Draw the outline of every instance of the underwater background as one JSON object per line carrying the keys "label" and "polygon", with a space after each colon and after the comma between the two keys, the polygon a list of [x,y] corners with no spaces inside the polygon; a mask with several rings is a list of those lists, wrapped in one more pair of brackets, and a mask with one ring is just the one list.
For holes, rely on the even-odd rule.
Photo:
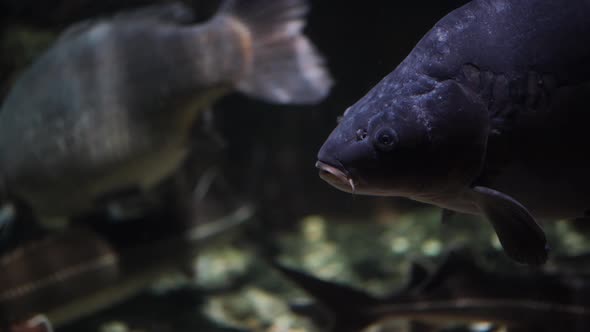
{"label": "underwater background", "polygon": [[[59,332],[90,331],[110,332],[255,331],[281,332],[328,331],[332,318],[321,309],[309,309],[312,297],[268,262],[269,256],[292,268],[309,273],[319,278],[350,286],[380,297],[405,287],[414,263],[418,262],[432,271],[446,260],[452,251],[469,252],[470,259],[496,273],[518,273],[527,269],[507,261],[490,226],[475,216],[457,216],[443,226],[440,221],[440,209],[401,199],[366,197],[339,192],[320,179],[314,166],[317,151],[336,123],[336,118],[400,63],[424,34],[443,16],[468,1],[376,1],[351,2],[330,0],[312,0],[305,31],[323,56],[334,80],[334,86],[327,99],[315,106],[282,106],[272,105],[234,93],[213,104],[214,128],[223,142],[203,141],[201,175],[211,185],[197,209],[199,227],[221,224],[222,231],[203,236],[190,266],[170,268],[154,277],[143,291],[73,320],[66,320],[55,329]],[[103,1],[77,0],[0,0],[0,101],[4,98],[20,72],[53,42],[60,32],[75,22],[157,2],[146,0]],[[583,255],[589,247],[587,228],[565,220],[544,224],[554,255],[565,258],[557,263],[549,263],[548,272],[574,274],[576,279],[586,273],[590,262]],[[163,248],[149,243],[160,241],[155,231],[142,229],[140,222],[128,225],[107,227],[105,235],[121,248],[139,247],[143,264],[151,264],[170,256],[183,256],[178,251],[155,252]],[[371,327],[370,331],[502,331],[502,324],[458,323],[455,315],[431,325],[418,324],[410,315],[400,314],[393,319]],[[194,0],[185,2],[204,20],[215,12],[219,1]],[[227,214],[247,209],[225,230]],[[546,331],[537,326],[520,331]],[[577,289],[563,297],[580,296]],[[358,299],[343,297],[342,301],[354,303]],[[540,286],[539,293],[554,291]],[[520,296],[515,289],[513,299],[518,302]],[[483,290],[490,285],[479,284]],[[575,331],[587,331],[584,326]]]}

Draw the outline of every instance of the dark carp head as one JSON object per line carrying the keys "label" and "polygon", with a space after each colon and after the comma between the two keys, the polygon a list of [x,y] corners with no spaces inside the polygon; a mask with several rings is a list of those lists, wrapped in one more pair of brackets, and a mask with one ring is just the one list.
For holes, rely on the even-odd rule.
{"label": "dark carp head", "polygon": [[423,201],[431,201],[432,196],[439,196],[468,186],[480,172],[488,133],[488,116],[485,108],[476,95],[453,79],[437,80],[425,75],[420,75],[401,66],[387,76],[364,97],[346,111],[338,124],[319,151],[316,166],[319,170],[321,178],[340,190],[369,195],[408,197]]}

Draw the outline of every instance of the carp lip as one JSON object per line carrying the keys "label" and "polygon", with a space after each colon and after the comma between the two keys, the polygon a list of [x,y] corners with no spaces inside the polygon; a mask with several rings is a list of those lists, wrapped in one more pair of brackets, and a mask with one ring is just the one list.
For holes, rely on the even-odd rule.
{"label": "carp lip", "polygon": [[353,192],[355,191],[355,184],[352,178],[347,175],[344,171],[321,161],[317,161],[315,165],[319,170],[319,176],[325,181],[340,189],[347,189]]}

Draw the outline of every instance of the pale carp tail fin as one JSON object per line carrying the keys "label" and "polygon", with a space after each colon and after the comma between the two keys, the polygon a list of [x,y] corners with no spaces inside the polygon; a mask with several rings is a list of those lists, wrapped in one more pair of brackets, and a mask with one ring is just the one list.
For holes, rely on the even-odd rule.
{"label": "pale carp tail fin", "polygon": [[223,11],[243,23],[251,35],[252,68],[245,77],[238,83],[238,90],[248,95],[260,98],[273,103],[290,104],[311,104],[319,102],[328,94],[332,84],[332,80],[323,60],[310,41],[304,36],[302,31],[305,24],[305,16],[308,10],[306,0],[228,0],[223,6]]}

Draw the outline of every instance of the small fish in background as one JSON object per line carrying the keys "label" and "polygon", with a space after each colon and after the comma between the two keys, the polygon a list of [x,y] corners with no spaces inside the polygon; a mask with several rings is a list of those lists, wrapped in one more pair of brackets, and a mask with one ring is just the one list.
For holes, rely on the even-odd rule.
{"label": "small fish in background", "polygon": [[483,215],[491,222],[506,253],[517,262],[542,265],[548,257],[548,246],[545,235],[535,218],[588,218],[590,211],[590,169],[588,124],[590,117],[590,2],[583,0],[560,2],[549,0],[516,1],[506,0],[474,0],[444,17],[422,38],[403,62],[354,105],[347,109],[338,125],[320,149],[316,166],[324,180],[343,191],[367,195],[406,197],[418,201],[436,205],[451,211]]}
{"label": "small fish in background", "polygon": [[[317,278],[309,274],[276,262],[271,263],[277,270],[311,296],[315,302],[304,304],[293,303],[292,309],[300,314],[315,318],[319,322],[330,322],[325,330],[337,332],[353,332],[366,331],[368,326],[390,320],[408,320],[428,324],[418,331],[439,331],[453,323],[472,324],[482,322],[504,327],[501,331],[532,331],[541,332],[564,331],[578,332],[587,331],[590,324],[590,304],[589,300],[590,284],[586,273],[563,273],[540,270],[518,269],[508,272],[498,272],[497,268],[478,263],[470,252],[461,249],[449,252],[442,262],[433,269],[416,262],[412,262],[407,283],[388,295],[378,297],[364,291],[345,285]],[[323,317],[322,312],[331,317]]]}
{"label": "small fish in background", "polygon": [[192,11],[179,3],[154,6],[118,14],[113,17],[82,22],[65,31],[53,46],[27,69],[16,82],[3,104],[0,113],[0,172],[7,198],[26,202],[43,225],[58,225],[66,218],[80,215],[100,207],[98,202],[111,193],[132,192],[148,192],[179,169],[191,149],[190,132],[203,109],[225,94],[235,91],[272,103],[283,104],[312,104],[320,102],[329,92],[332,82],[322,58],[302,32],[308,7],[306,0],[228,0],[223,3],[217,14],[205,23],[194,25]]}
{"label": "small fish in background", "polygon": [[[172,271],[192,271],[196,251],[244,225],[253,215],[254,209],[247,204],[238,207],[230,213],[209,219],[205,224],[194,220],[185,230],[172,231],[163,223],[160,230],[153,230],[150,235],[142,234],[141,240],[133,245],[121,245],[111,237],[96,231],[84,224],[70,227],[62,232],[55,232],[42,239],[29,242],[10,253],[0,256],[0,267],[3,272],[0,276],[0,332],[49,332],[116,304],[133,297],[152,285],[154,281]],[[146,221],[142,220],[130,226],[137,230]]]}
{"label": "small fish in background", "polygon": [[35,315],[29,319],[22,322],[17,323],[13,323],[11,327],[7,330],[2,332],[54,332],[53,328],[51,324],[44,315]]}

